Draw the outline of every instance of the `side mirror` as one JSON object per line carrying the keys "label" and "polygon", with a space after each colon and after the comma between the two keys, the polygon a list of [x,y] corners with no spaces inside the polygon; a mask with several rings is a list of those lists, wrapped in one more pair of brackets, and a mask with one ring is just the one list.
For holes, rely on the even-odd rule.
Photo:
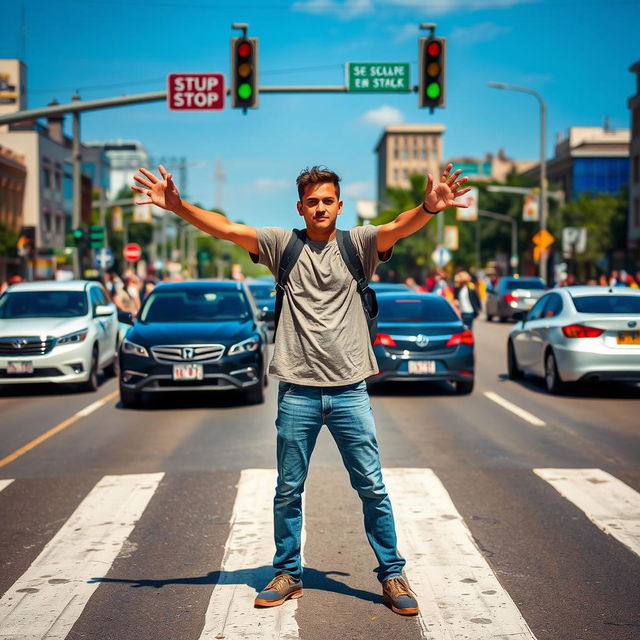
{"label": "side mirror", "polygon": [[100,317],[111,316],[113,313],[113,307],[109,305],[97,305],[94,309],[94,317]]}
{"label": "side mirror", "polygon": [[260,313],[260,319],[266,321],[272,320],[274,317],[274,312],[269,309],[270,308],[266,306],[261,308]]}
{"label": "side mirror", "polygon": [[124,324],[127,324],[133,326],[133,318],[131,312],[124,312],[120,311],[119,313],[118,311],[118,321]]}
{"label": "side mirror", "polygon": [[517,322],[525,322],[527,318],[527,314],[528,315],[526,311],[517,311],[512,314],[512,318]]}

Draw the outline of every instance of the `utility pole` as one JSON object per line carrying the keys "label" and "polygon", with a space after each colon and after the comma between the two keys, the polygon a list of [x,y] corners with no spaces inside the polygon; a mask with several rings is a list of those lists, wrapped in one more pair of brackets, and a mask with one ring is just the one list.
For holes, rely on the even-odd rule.
{"label": "utility pole", "polygon": [[216,168],[214,176],[215,184],[214,209],[223,210],[223,191],[225,179],[226,177],[223,168],[223,160],[219,158],[216,161]]}
{"label": "utility pole", "polygon": [[[82,202],[81,191],[81,153],[80,130],[80,112],[74,111],[72,114],[72,128],[73,132],[72,149],[72,182],[73,186],[72,207],[72,229],[76,229],[80,227],[81,223]],[[78,278],[83,278],[83,256],[84,246],[79,246],[74,255],[74,276]],[[76,92],[72,97],[72,101],[80,101],[80,95]]]}

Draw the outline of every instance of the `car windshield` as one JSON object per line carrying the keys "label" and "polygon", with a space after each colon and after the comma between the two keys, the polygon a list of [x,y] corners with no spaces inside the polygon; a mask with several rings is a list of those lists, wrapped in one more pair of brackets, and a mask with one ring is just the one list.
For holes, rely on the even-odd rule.
{"label": "car windshield", "polygon": [[380,322],[395,323],[430,322],[454,322],[460,319],[447,300],[435,298],[379,298],[380,313],[379,317]]}
{"label": "car windshield", "polygon": [[602,295],[595,295],[574,297],[573,301],[577,311],[581,313],[608,314],[640,314],[640,295],[615,295],[606,294]]}
{"label": "car windshield", "polygon": [[257,299],[262,299],[269,298],[273,295],[275,295],[275,291],[273,286],[269,285],[255,284],[249,284],[249,288],[253,295]]}
{"label": "car windshield", "polygon": [[517,289],[533,289],[542,290],[547,288],[543,281],[533,279],[518,279],[516,280],[512,280],[506,281],[506,290],[511,291]]}
{"label": "car windshield", "polygon": [[61,290],[39,291],[26,291],[6,292],[0,299],[0,319],[37,318],[61,318],[83,316],[88,313],[85,291],[69,291]]}
{"label": "car windshield", "polygon": [[238,291],[216,291],[200,289],[193,290],[153,291],[145,303],[140,315],[141,322],[146,323],[164,322],[168,323],[187,322],[202,322],[243,321],[249,318],[249,307],[244,295]]}

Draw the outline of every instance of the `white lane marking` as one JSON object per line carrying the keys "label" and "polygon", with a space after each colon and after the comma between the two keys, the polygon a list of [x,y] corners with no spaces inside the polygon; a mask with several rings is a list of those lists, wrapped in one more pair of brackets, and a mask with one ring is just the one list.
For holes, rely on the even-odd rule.
{"label": "white lane marking", "polygon": [[0,482],[0,491],[2,491],[3,490],[13,482],[13,479],[1,479]]}
{"label": "white lane marking", "polygon": [[108,394],[110,395],[98,400],[82,409],[78,411],[75,415],[82,417],[86,417],[96,410],[103,406],[110,400],[113,398],[113,394]]}
{"label": "white lane marking", "polygon": [[560,469],[542,468],[533,470],[537,475],[550,484],[564,497],[576,506],[599,528],[616,539],[635,553],[640,556],[640,494],[620,480],[600,469]]}
{"label": "white lane marking", "polygon": [[[272,508],[277,472],[271,469],[247,469],[242,471],[232,515],[230,532],[228,536],[221,568],[221,576],[213,591],[205,617],[205,624],[199,640],[210,640],[223,637],[227,640],[254,638],[292,640],[299,638],[299,632],[295,616],[298,601],[290,600],[278,607],[258,609],[254,608],[254,600],[257,594],[252,585],[262,588],[274,574],[270,569],[274,552],[273,541],[273,521]],[[302,541],[304,545],[304,524]]]}
{"label": "white lane marking", "polygon": [[535,637],[513,601],[501,585],[476,545],[470,532],[441,482],[431,469],[385,468],[383,474],[394,509],[400,553],[407,559],[406,573],[412,587],[417,594],[421,611],[419,618],[423,638],[430,640],[472,639],[485,640],[508,637],[512,640],[535,640]]}
{"label": "white lane marking", "polygon": [[529,412],[521,408],[493,392],[483,392],[486,397],[504,408],[510,411],[524,420],[536,426],[545,426],[545,422]]}
{"label": "white lane marking", "polygon": [[0,637],[23,640],[64,639],[80,615],[87,602],[100,583],[89,580],[105,576],[150,500],[164,473],[130,475],[105,476],[99,481],[57,533],[44,548],[26,572],[16,581],[0,600]]}

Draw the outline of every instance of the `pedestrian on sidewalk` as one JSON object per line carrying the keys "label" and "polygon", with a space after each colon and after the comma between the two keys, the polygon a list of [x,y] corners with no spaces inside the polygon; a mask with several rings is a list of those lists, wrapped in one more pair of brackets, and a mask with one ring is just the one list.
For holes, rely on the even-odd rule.
{"label": "pedestrian on sidewalk", "polygon": [[[374,419],[365,380],[378,372],[363,302],[354,277],[342,256],[344,236],[336,231],[336,222],[343,209],[338,174],[319,166],[303,170],[297,178],[298,195],[297,210],[305,222],[304,232],[274,227],[257,228],[234,222],[217,213],[201,209],[181,199],[172,177],[159,165],[160,178],[142,167],[132,188],[147,197],[136,204],[153,204],[172,212],[212,236],[233,242],[249,252],[253,260],[267,266],[279,282],[281,259],[296,236],[305,243],[282,288],[282,304],[269,374],[279,380],[277,426],[277,483],[274,501],[275,576],[257,596],[254,605],[271,607],[302,595],[302,572],[301,559],[302,495],[310,460],[321,427],[326,424],[337,445],[352,483],[363,503],[365,532],[378,561],[376,572],[386,601],[396,614],[417,615],[418,605],[403,572],[405,561],[398,553],[393,512],[382,476]],[[437,184],[429,174],[423,201],[386,224],[353,227],[347,234],[354,246],[366,280],[370,280],[379,262],[389,260],[395,242],[420,230],[435,215],[449,207],[468,207],[454,199],[468,192],[460,170],[453,172],[449,163]]]}
{"label": "pedestrian on sidewalk", "polygon": [[478,316],[481,310],[481,302],[475,285],[472,281],[471,275],[466,271],[460,271],[457,275],[457,285],[454,290],[456,306],[467,329],[472,330],[473,323],[474,319]]}

